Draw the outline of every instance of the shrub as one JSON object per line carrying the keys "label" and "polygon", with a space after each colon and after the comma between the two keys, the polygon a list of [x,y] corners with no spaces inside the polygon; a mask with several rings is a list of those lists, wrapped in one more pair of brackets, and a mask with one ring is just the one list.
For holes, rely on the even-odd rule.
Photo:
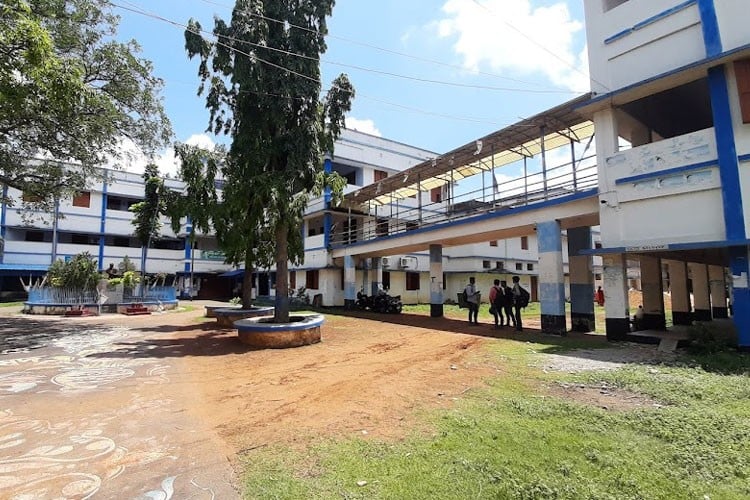
{"label": "shrub", "polygon": [[53,287],[64,287],[87,290],[93,290],[101,278],[96,261],[88,252],[84,252],[75,256],[68,261],[57,260],[49,267],[47,275],[48,280]]}
{"label": "shrub", "polygon": [[699,323],[689,328],[688,332],[690,343],[687,351],[693,354],[711,354],[735,349],[737,344],[737,340],[732,332],[722,330],[713,326],[709,326],[703,323]]}

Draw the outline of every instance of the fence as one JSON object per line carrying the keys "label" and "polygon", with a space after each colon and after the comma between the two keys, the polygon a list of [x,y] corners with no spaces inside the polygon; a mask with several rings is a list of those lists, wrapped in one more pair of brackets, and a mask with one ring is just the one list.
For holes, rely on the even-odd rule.
{"label": "fence", "polygon": [[[52,287],[45,287],[43,288],[31,288],[28,293],[28,302],[36,304],[97,304],[99,301],[99,293],[94,290],[87,290]],[[176,301],[176,288],[167,286],[147,287],[145,297],[142,297],[140,287],[132,289],[128,288],[122,291],[122,302],[153,302],[158,301],[163,302]],[[111,296],[119,298],[118,294],[107,290],[102,294],[106,296]]]}

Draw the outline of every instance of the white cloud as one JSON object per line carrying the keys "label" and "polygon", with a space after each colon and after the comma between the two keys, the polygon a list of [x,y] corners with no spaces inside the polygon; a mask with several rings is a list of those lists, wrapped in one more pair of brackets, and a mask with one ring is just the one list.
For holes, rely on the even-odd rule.
{"label": "white cloud", "polygon": [[350,130],[354,130],[372,135],[378,137],[382,137],[382,133],[378,129],[375,124],[373,120],[367,119],[359,119],[351,117],[346,117],[345,120],[346,128]]}
{"label": "white cloud", "polygon": [[480,4],[473,0],[447,0],[443,6],[444,18],[437,21],[434,25],[440,37],[455,39],[453,50],[462,57],[464,66],[473,71],[487,68],[496,72],[511,71],[515,73],[529,74],[542,73],[554,84],[576,91],[583,91],[590,87],[587,69],[587,50],[576,53],[576,40],[583,28],[582,22],[573,19],[567,5],[561,1],[548,6],[533,7],[531,0],[482,0]]}

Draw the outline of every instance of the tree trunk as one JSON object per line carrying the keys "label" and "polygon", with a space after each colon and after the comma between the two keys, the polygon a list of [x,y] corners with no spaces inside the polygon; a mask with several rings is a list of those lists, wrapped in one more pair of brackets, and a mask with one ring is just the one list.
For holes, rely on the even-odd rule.
{"label": "tree trunk", "polygon": [[254,270],[253,263],[250,257],[251,251],[246,252],[245,264],[245,271],[243,276],[242,293],[242,309],[250,309],[252,306],[252,292],[253,280],[252,275]]}
{"label": "tree trunk", "polygon": [[145,302],[146,294],[146,264],[148,253],[148,244],[143,246],[142,245],[141,254],[141,300]]}
{"label": "tree trunk", "polygon": [[283,224],[277,228],[275,236],[276,244],[276,285],[275,308],[275,322],[280,323],[289,323],[289,305],[288,260],[288,228],[287,224]]}

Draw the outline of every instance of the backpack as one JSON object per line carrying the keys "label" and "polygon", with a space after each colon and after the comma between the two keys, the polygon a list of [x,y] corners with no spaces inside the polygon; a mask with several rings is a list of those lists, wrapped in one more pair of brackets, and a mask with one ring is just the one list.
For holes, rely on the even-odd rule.
{"label": "backpack", "polygon": [[501,310],[506,304],[505,291],[500,287],[492,287],[497,289],[493,305],[496,310]]}
{"label": "backpack", "polygon": [[520,295],[517,297],[516,306],[524,308],[528,306],[530,300],[530,296],[529,292],[525,289],[523,287],[519,286]]}

